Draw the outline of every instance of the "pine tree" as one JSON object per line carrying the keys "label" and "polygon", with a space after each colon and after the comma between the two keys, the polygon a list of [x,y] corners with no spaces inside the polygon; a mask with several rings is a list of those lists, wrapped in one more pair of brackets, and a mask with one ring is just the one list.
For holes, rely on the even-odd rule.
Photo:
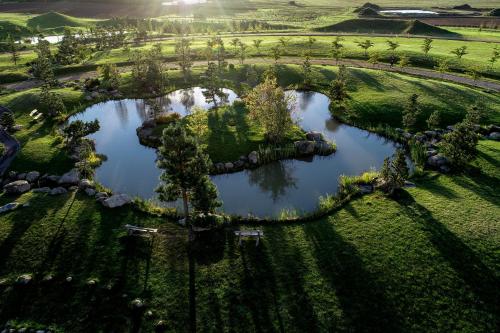
{"label": "pine tree", "polygon": [[7,131],[11,131],[15,123],[15,119],[13,114],[10,112],[4,112],[0,117],[0,125],[6,129]]}
{"label": "pine tree", "polygon": [[312,67],[309,56],[307,55],[306,55],[302,65],[303,76],[304,80],[304,85],[309,86],[311,83],[312,78],[311,77],[312,71]]}
{"label": "pine tree", "polygon": [[66,113],[66,109],[61,97],[57,94],[50,92],[49,87],[44,84],[41,89],[41,92],[39,96],[40,106],[40,110],[45,114],[51,116],[55,116]]}
{"label": "pine tree", "polygon": [[432,130],[438,128],[441,120],[440,117],[440,112],[438,111],[434,111],[429,117],[427,120],[427,125],[430,130]]}
{"label": "pine tree", "polygon": [[34,76],[38,78],[43,81],[45,85],[49,87],[53,86],[56,82],[53,70],[53,59],[50,50],[50,45],[48,41],[44,40],[39,40],[37,47],[35,51],[37,54],[37,59],[33,62],[32,67],[33,72]]}
{"label": "pine tree", "polygon": [[417,121],[417,117],[419,113],[420,109],[419,103],[418,101],[419,95],[415,94],[414,94],[412,95],[411,95],[406,104],[403,111],[403,118],[402,122],[404,127],[409,130],[414,130]]}
{"label": "pine tree", "polygon": [[421,48],[425,55],[426,56],[428,56],[429,51],[432,49],[432,45],[433,41],[431,38],[425,38]]}
{"label": "pine tree", "polygon": [[163,131],[162,138],[162,144],[159,150],[159,156],[158,165],[163,171],[160,177],[161,182],[156,191],[159,193],[160,200],[165,201],[174,201],[180,198],[183,203],[183,212],[187,224],[190,225],[190,215],[189,208],[190,202],[197,211],[211,212],[221,204],[217,200],[217,193],[215,187],[211,182],[208,176],[209,166],[210,162],[208,156],[204,154],[198,144],[197,140],[192,136],[188,135],[183,127],[178,123],[172,123]]}
{"label": "pine tree", "polygon": [[344,47],[343,43],[342,45],[343,38],[339,36],[336,36],[335,40],[332,43],[332,57],[336,60],[337,64],[342,56],[342,50]]}
{"label": "pine tree", "polygon": [[457,169],[461,169],[467,165],[472,160],[477,156],[477,150],[478,136],[474,129],[474,123],[466,119],[455,126],[453,131],[444,135],[442,140],[439,144],[440,151],[452,164]]}
{"label": "pine tree", "polygon": [[68,28],[64,29],[64,34],[61,43],[59,44],[57,56],[56,56],[58,63],[65,65],[72,64],[78,62],[79,58],[78,51],[79,53],[79,48],[77,40]]}

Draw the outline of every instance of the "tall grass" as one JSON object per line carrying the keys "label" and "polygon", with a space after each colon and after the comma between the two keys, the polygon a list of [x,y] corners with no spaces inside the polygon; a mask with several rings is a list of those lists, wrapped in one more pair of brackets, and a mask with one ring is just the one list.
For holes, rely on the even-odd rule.
{"label": "tall grass", "polygon": [[296,153],[296,147],[292,144],[282,145],[284,146],[273,145],[263,146],[259,145],[257,152],[259,157],[259,163],[263,164],[279,160],[291,158],[295,157]]}

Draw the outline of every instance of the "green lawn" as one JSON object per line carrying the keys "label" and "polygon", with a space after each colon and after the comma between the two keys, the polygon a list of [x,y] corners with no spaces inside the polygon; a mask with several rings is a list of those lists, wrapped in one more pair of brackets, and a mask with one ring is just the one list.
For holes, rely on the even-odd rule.
{"label": "green lawn", "polygon": [[[434,67],[438,59],[448,59],[450,68],[454,71],[463,71],[471,67],[475,67],[485,75],[496,78],[500,77],[500,66],[497,62],[492,69],[489,60],[496,45],[495,43],[485,42],[436,39],[433,43],[433,49],[429,52],[430,57],[425,57],[421,50],[423,38],[409,38],[402,36],[397,36],[389,38],[401,45],[397,50],[397,55],[405,54],[411,57],[412,66]],[[56,68],[58,73],[84,71],[90,67],[110,63],[124,64],[130,61],[133,51],[143,52],[151,49],[153,43],[149,43],[139,46],[132,46],[130,50],[116,49],[95,52],[81,64]],[[375,44],[369,51],[370,53],[377,52],[381,61],[387,61],[392,54],[387,48],[388,37],[345,36],[343,54],[344,58],[366,59],[363,50],[357,46],[356,42],[368,38]],[[26,78],[29,67],[25,65],[36,57],[34,51],[23,51],[17,66],[13,64],[8,53],[0,53],[0,71],[4,72],[0,75],[5,83]],[[247,57],[269,57],[272,48],[279,44],[279,36],[247,36],[238,38],[248,46]],[[309,37],[303,36],[287,37],[288,41],[287,45],[283,50],[283,56],[302,56],[308,48],[307,43]],[[331,43],[335,37],[331,36],[318,36],[311,50],[312,57],[331,58]],[[162,52],[166,62],[175,63],[175,39],[161,42]],[[195,37],[192,44],[193,51],[194,49],[199,55],[206,46],[207,37]],[[460,61],[450,52],[464,45],[467,46],[467,53]],[[234,57],[235,49],[229,44],[234,37],[225,37],[224,39],[229,56]],[[255,49],[252,42],[256,39],[263,39],[260,50]],[[199,60],[204,60],[203,56],[198,56]]]}
{"label": "green lawn", "polygon": [[[415,180],[418,187],[404,192],[393,200],[376,193],[356,200],[324,220],[302,224],[264,227],[265,237],[257,249],[251,241],[240,247],[229,229],[197,240],[192,260],[194,267],[189,270],[185,231],[168,222],[126,209],[106,210],[80,194],[55,197],[27,194],[17,200],[30,201],[30,206],[2,216],[0,221],[0,277],[11,281],[21,274],[34,273],[35,280],[30,287],[0,287],[0,322],[15,318],[17,323],[36,322],[74,332],[122,330],[127,325],[137,324],[128,303],[136,297],[144,299],[152,315],[140,324],[145,332],[150,332],[155,321],[164,319],[170,331],[185,332],[189,328],[189,280],[194,281],[198,331],[203,332],[236,331],[339,331],[448,332],[453,331],[492,332],[499,323],[498,308],[498,280],[500,276],[499,188],[500,142],[481,141],[477,164],[484,170],[478,175],[443,176],[432,173]],[[125,239],[122,227],[125,223],[160,227],[164,234],[154,239],[150,253],[148,241]],[[54,276],[54,282],[40,281],[47,273]],[[88,279],[97,279],[97,287],[85,286]],[[73,283],[62,282],[68,275],[73,277]],[[12,198],[0,197],[0,202],[9,202]]]}

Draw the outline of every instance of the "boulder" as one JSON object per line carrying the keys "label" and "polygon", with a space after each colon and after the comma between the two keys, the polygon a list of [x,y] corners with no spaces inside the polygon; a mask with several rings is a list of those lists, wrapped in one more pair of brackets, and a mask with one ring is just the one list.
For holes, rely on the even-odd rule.
{"label": "boulder", "polygon": [[413,135],[412,134],[408,132],[404,132],[402,135],[404,139],[408,140],[412,139]]}
{"label": "boulder", "polygon": [[115,208],[123,206],[131,202],[131,200],[129,196],[125,194],[116,194],[111,196],[111,197],[106,199],[102,202],[105,207],[111,208]]}
{"label": "boulder", "polygon": [[234,168],[239,169],[243,168],[245,163],[244,161],[240,160],[236,161],[232,164],[234,164]]}
{"label": "boulder", "polygon": [[224,172],[224,168],[225,168],[223,163],[216,163],[214,166],[214,167],[218,173],[220,173]]}
{"label": "boulder", "polygon": [[306,133],[306,139],[310,141],[324,141],[323,135],[322,133],[311,131],[313,132],[310,132]]}
{"label": "boulder", "polygon": [[4,186],[4,190],[9,194],[21,194],[26,192],[30,190],[30,184],[25,180],[16,180],[18,181],[11,182]]}
{"label": "boulder", "polygon": [[439,171],[443,173],[449,173],[451,170],[447,165],[443,165],[439,167]]}
{"label": "boulder", "polygon": [[448,163],[448,160],[443,156],[439,154],[438,154],[428,158],[427,162],[430,166],[438,168]]}
{"label": "boulder", "polygon": [[11,203],[9,203],[1,207],[0,208],[0,213],[3,213],[11,211],[17,209],[19,207],[19,203],[15,202]]}
{"label": "boulder", "polygon": [[94,187],[93,182],[91,180],[87,179],[82,179],[79,183],[78,185],[80,189],[83,189],[90,188]]}
{"label": "boulder", "polygon": [[102,198],[108,198],[108,194],[105,192],[99,192],[95,194],[95,196],[97,199]]}
{"label": "boulder", "polygon": [[18,125],[14,125],[12,128],[13,131],[19,131],[23,129],[24,127],[23,125],[17,124]]}
{"label": "boulder", "polygon": [[66,194],[68,192],[65,188],[61,187],[57,187],[55,188],[50,191],[50,195],[57,195]]}
{"label": "boulder", "polygon": [[58,183],[61,177],[56,175],[50,175],[46,177],[47,180],[54,183]]}
{"label": "boulder", "polygon": [[73,169],[72,170],[62,175],[60,179],[58,180],[58,184],[63,185],[61,184],[68,185],[78,185],[78,184],[80,181],[80,175],[78,171],[79,170]]}
{"label": "boulder", "polygon": [[334,149],[332,145],[325,141],[319,141],[315,143],[315,152],[320,155],[329,155],[333,153],[334,151]]}
{"label": "boulder", "polygon": [[300,155],[310,155],[314,153],[316,145],[314,141],[310,141],[302,140],[300,141],[298,141],[294,142],[294,145],[297,151]]}
{"label": "boulder", "polygon": [[493,132],[489,134],[488,138],[492,140],[498,140],[496,141],[500,140],[500,132]]}
{"label": "boulder", "polygon": [[404,186],[406,188],[415,188],[416,186],[416,184],[408,181],[405,181]]}
{"label": "boulder", "polygon": [[488,133],[496,132],[500,132],[500,126],[494,125],[490,125],[489,127],[488,125],[487,131],[488,129]]}
{"label": "boulder", "polygon": [[359,185],[359,189],[361,194],[369,194],[373,192],[373,186],[371,185]]}
{"label": "boulder", "polygon": [[17,179],[20,180],[26,180],[26,173],[20,173],[17,175]]}
{"label": "boulder", "polygon": [[433,138],[437,136],[437,132],[435,131],[434,131],[428,130],[430,131],[425,131],[424,133],[427,137],[432,138]]}
{"label": "boulder", "polygon": [[96,193],[96,191],[94,189],[90,188],[86,188],[85,191],[86,194],[91,197],[95,195]]}
{"label": "boulder", "polygon": [[258,153],[256,151],[252,151],[248,156],[248,161],[252,164],[254,165],[258,164]]}
{"label": "boulder", "polygon": [[51,191],[52,190],[48,187],[39,187],[41,188],[36,188],[32,190],[35,193],[50,193]]}
{"label": "boulder", "polygon": [[225,169],[229,171],[231,171],[234,167],[233,163],[229,162],[228,162],[224,164]]}
{"label": "boulder", "polygon": [[32,280],[33,278],[31,274],[24,274],[20,276],[19,276],[16,281],[19,284],[24,285],[29,284]]}
{"label": "boulder", "polygon": [[41,174],[37,171],[33,171],[28,173],[27,174],[25,179],[30,183],[35,181],[39,179],[40,175]]}

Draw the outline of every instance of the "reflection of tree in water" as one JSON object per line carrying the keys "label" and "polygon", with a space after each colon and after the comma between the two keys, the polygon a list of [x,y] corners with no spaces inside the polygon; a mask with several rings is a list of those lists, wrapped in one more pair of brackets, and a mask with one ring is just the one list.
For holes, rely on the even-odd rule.
{"label": "reflection of tree in water", "polygon": [[336,132],[342,125],[340,122],[335,119],[331,118],[329,118],[325,120],[325,128],[330,132]]}
{"label": "reflection of tree in water", "polygon": [[145,100],[139,99],[137,100],[135,100],[136,110],[139,117],[143,122],[149,118],[148,115],[146,104],[147,104]]}
{"label": "reflection of tree in water", "polygon": [[126,101],[120,100],[115,102],[116,112],[122,126],[126,126],[126,125],[128,122],[128,104]]}
{"label": "reflection of tree in water", "polygon": [[296,98],[300,99],[298,104],[300,109],[303,110],[307,110],[307,109],[314,98],[316,93],[312,91],[304,91],[300,93],[298,93]]}
{"label": "reflection of tree in water", "polygon": [[181,95],[180,102],[185,108],[185,112],[188,113],[195,104],[195,100],[194,91],[193,89],[186,89],[182,91]]}
{"label": "reflection of tree in water", "polygon": [[270,193],[274,203],[281,197],[285,195],[288,188],[296,188],[297,179],[293,175],[294,170],[291,163],[287,163],[285,160],[280,162],[272,163],[268,165],[249,171],[249,180],[251,184],[259,186],[261,190],[267,193]]}

